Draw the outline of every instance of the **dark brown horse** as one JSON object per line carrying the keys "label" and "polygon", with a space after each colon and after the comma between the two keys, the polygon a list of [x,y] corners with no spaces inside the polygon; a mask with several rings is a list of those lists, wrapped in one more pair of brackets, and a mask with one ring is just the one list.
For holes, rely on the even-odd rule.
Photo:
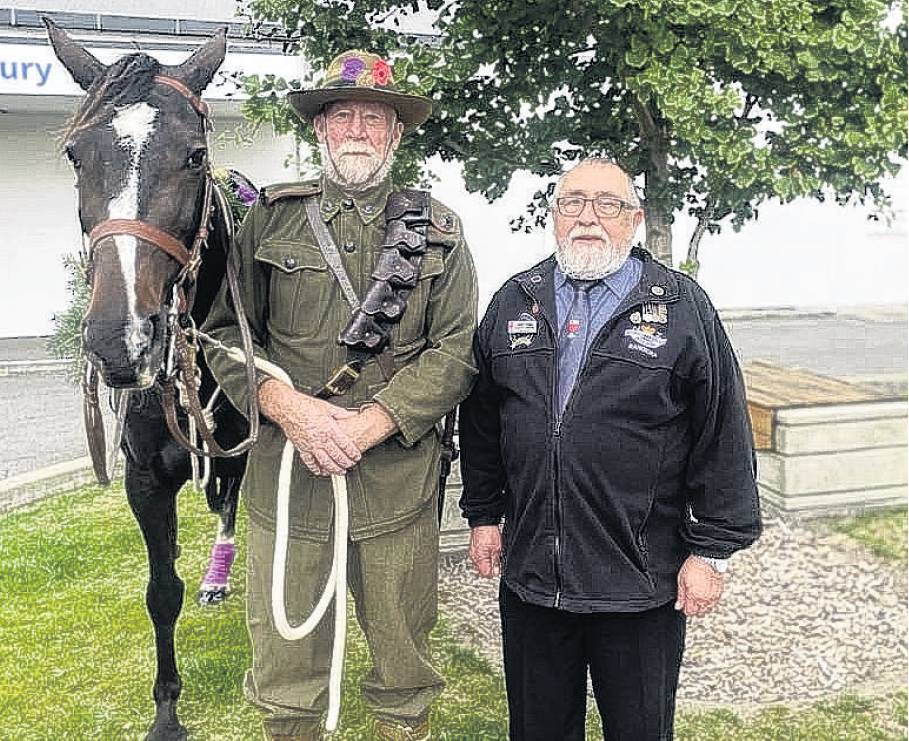
{"label": "dark brown horse", "polygon": [[[189,454],[175,442],[164,421],[161,387],[178,307],[194,297],[191,312],[182,318],[201,324],[224,278],[230,225],[224,199],[212,198],[207,146],[207,108],[199,97],[224,59],[226,48],[225,32],[218,33],[181,65],[167,67],[144,53],[132,54],[106,66],[49,21],[45,21],[55,54],[87,94],[65,133],[65,151],[76,173],[81,228],[88,244],[91,298],[83,326],[83,350],[109,387],[130,390],[123,440],[127,498],[146,542],[150,570],[145,602],[154,626],[158,669],[153,690],[157,713],[147,739],[173,741],[187,736],[175,712],[182,685],[175,658],[174,628],[183,603],[184,585],[174,567],[179,553],[175,496],[191,474]],[[215,459],[207,491],[210,506],[221,514],[227,530],[231,531],[246,457]],[[222,396],[214,411],[219,443],[232,447],[246,435],[246,420]],[[184,258],[197,236],[209,232],[198,272],[185,282]],[[202,402],[210,398],[216,386],[199,353]],[[211,217],[206,211],[209,199],[215,204]]]}

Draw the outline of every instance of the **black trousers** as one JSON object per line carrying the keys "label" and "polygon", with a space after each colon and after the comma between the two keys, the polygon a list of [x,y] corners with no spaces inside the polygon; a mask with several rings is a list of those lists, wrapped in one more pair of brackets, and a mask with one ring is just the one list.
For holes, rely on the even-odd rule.
{"label": "black trousers", "polygon": [[674,608],[672,602],[657,608],[637,613],[576,613],[524,603],[502,580],[500,588],[500,611],[502,623],[504,662],[512,741],[584,741],[588,667],[606,741],[672,741],[675,696],[684,645],[685,616]]}

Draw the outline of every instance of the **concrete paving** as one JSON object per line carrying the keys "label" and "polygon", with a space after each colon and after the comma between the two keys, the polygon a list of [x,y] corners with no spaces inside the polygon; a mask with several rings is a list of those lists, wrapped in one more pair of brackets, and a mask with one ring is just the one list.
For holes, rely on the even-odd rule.
{"label": "concrete paving", "polygon": [[760,318],[728,319],[724,324],[742,363],[759,359],[783,366],[797,367],[836,377],[851,377],[867,375],[907,374],[907,324],[905,318],[875,320],[856,316],[818,315],[787,318]]}
{"label": "concrete paving", "polygon": [[81,390],[61,375],[25,375],[0,378],[0,439],[4,440],[0,453],[0,480],[28,472],[43,467],[88,455],[82,421]]}
{"label": "concrete paving", "polygon": [[52,354],[47,350],[47,337],[14,337],[12,338],[0,338],[0,363],[33,360],[45,360],[52,359]]}
{"label": "concrete paving", "polygon": [[[726,312],[725,326],[742,363],[759,359],[853,380],[886,378],[891,387],[904,387],[907,368],[907,321],[904,307],[874,307],[837,313],[823,310],[797,311],[790,308]],[[46,361],[50,358],[43,338],[0,338],[0,460],[0,480],[87,455],[81,416],[81,392],[60,371],[51,374],[44,371],[3,377],[4,366],[25,361]]]}

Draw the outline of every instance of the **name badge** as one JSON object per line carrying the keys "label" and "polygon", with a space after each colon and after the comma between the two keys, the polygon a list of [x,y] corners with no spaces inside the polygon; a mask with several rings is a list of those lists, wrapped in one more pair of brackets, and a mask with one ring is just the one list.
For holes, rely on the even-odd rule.
{"label": "name badge", "polygon": [[534,334],[538,331],[537,321],[534,319],[521,319],[517,320],[509,320],[507,330],[509,335]]}

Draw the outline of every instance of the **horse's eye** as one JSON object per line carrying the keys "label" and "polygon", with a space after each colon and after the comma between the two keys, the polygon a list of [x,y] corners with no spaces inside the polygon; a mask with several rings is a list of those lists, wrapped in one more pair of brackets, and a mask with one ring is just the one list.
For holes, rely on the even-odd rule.
{"label": "horse's eye", "polygon": [[207,157],[207,150],[204,148],[198,148],[191,153],[187,160],[187,167],[194,169],[199,169],[205,165]]}

